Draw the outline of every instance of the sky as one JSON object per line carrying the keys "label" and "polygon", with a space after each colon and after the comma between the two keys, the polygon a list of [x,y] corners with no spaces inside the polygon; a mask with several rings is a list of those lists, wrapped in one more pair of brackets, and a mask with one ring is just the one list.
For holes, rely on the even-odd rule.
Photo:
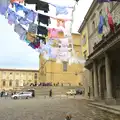
{"label": "sky", "polygon": [[[39,69],[39,53],[37,52],[26,44],[26,43],[20,40],[18,35],[14,32],[13,26],[9,25],[7,20],[4,16],[0,15],[0,50],[0,68],[4,68],[21,69]],[[77,6],[76,4],[76,9],[74,13],[74,21],[72,27],[72,31],[73,33],[77,33],[78,29],[79,29],[80,25],[84,19],[85,14],[87,13],[88,9],[91,4],[93,0],[79,0],[79,2]],[[64,2],[61,1],[63,0],[56,1],[58,0],[43,0],[46,1],[60,5],[73,5],[73,0],[64,0]]]}

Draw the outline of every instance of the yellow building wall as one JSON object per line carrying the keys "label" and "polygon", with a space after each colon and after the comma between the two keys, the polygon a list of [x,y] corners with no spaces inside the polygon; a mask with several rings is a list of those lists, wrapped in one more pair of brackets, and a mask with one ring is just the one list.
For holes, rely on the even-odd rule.
{"label": "yellow building wall", "polygon": [[[87,27],[86,25],[81,33],[81,37],[80,41],[81,45],[82,56],[84,57],[84,51],[87,51],[87,55],[86,53],[87,57],[89,54],[88,41],[88,32]],[[84,39],[84,35],[86,35],[86,44],[84,45],[82,45],[82,40]]]}
{"label": "yellow building wall", "polygon": [[[1,70],[0,68],[0,89],[6,89],[4,90],[9,89],[11,89],[22,86],[29,85],[32,83],[39,82],[38,79],[39,81],[39,70],[37,71],[36,69],[36,71],[22,70],[24,71],[20,70],[21,71],[14,69],[15,70],[11,69],[3,69]],[[37,78],[35,80],[35,73],[37,74]],[[3,81],[5,81],[5,85],[3,85]],[[12,83],[12,85],[10,85],[10,80]]]}
{"label": "yellow building wall", "polygon": [[[46,77],[45,75],[46,80],[41,77],[40,81],[48,82],[52,82],[54,84],[55,82],[55,84],[59,83],[59,85],[63,84],[68,85],[70,84],[74,86],[78,86],[80,82],[82,84],[81,76],[80,71],[82,71],[83,67],[84,66],[80,64],[76,64],[68,65],[67,71],[64,72],[63,69],[63,64],[61,63],[59,64],[54,61],[50,60],[49,61],[48,60],[44,66],[46,75]],[[75,49],[76,53],[79,57],[81,56],[80,41],[80,35],[78,34],[72,34],[73,41],[74,47],[74,51]],[[64,37],[63,36],[62,32],[61,34],[59,34],[60,37]],[[77,75],[75,74],[78,73]],[[41,59],[40,60],[41,62]]]}

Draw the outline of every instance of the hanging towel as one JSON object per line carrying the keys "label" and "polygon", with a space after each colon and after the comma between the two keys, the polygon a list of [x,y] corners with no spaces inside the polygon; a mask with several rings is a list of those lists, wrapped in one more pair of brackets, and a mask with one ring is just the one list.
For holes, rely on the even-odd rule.
{"label": "hanging towel", "polygon": [[36,17],[37,17],[37,13],[32,10],[26,9],[28,10],[24,11],[25,15],[25,18],[33,22],[34,22]]}
{"label": "hanging towel", "polygon": [[47,36],[48,35],[48,31],[47,28],[39,25],[38,24],[37,31],[38,36],[39,34]]}
{"label": "hanging towel", "polygon": [[30,21],[25,18],[24,18],[20,16],[18,18],[18,22],[23,25],[27,25],[31,23]]}
{"label": "hanging towel", "polygon": [[13,11],[9,9],[8,14],[8,23],[12,25],[12,24],[16,24],[17,23],[17,19],[18,15],[15,15],[17,14]]}
{"label": "hanging towel", "polygon": [[23,0],[10,0],[10,3],[13,4],[15,2],[23,3],[25,1]]}
{"label": "hanging towel", "polygon": [[49,33],[49,38],[58,38],[58,32],[60,31],[54,28],[50,28],[48,29]]}
{"label": "hanging towel", "polygon": [[36,49],[35,45],[32,43],[31,43],[28,45],[34,49]]}
{"label": "hanging towel", "polygon": [[16,12],[21,11],[26,12],[28,9],[21,5],[17,3],[13,3],[13,4],[15,7]]}
{"label": "hanging towel", "polygon": [[26,37],[26,33],[27,31],[19,24],[15,24],[14,29],[15,32],[19,34],[17,35],[19,35],[21,40],[24,40]]}
{"label": "hanging towel", "polygon": [[25,3],[30,4],[35,4],[39,1],[37,0],[24,0]]}
{"label": "hanging towel", "polygon": [[38,41],[42,41],[45,45],[46,43],[46,38],[42,36],[37,36],[36,39]]}
{"label": "hanging towel", "polygon": [[0,0],[0,14],[5,15],[6,12],[8,8],[10,2],[8,1],[10,0]]}
{"label": "hanging towel", "polygon": [[68,11],[66,7],[56,6],[56,15],[62,14],[67,15],[68,13]]}
{"label": "hanging towel", "polygon": [[27,32],[26,39],[33,43],[34,42],[36,38],[35,34],[34,34]]}
{"label": "hanging towel", "polygon": [[60,27],[61,26],[65,28],[65,20],[61,19],[57,19],[57,27]]}
{"label": "hanging towel", "polygon": [[28,32],[31,33],[36,34],[37,30],[37,26],[39,25],[32,23],[30,24],[29,25]]}
{"label": "hanging towel", "polygon": [[39,13],[38,16],[38,24],[40,24],[40,22],[47,25],[47,27],[50,23],[50,17],[48,16],[43,15]]}
{"label": "hanging towel", "polygon": [[36,11],[39,10],[43,10],[41,11],[48,12],[49,10],[49,4],[45,2],[39,0],[40,1],[37,1],[36,7]]}

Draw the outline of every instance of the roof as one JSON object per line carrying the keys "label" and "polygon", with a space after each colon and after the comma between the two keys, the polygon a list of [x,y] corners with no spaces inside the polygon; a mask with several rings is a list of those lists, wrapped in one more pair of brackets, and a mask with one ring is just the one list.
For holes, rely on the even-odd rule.
{"label": "roof", "polygon": [[97,0],[93,0],[93,1],[89,9],[88,10],[88,11],[85,16],[83,21],[82,24],[81,24],[79,29],[78,32],[81,33],[81,32],[85,26],[87,21],[88,21],[89,18],[91,14],[90,14],[93,10],[96,4],[97,4]]}
{"label": "roof", "polygon": [[26,72],[39,72],[39,70],[35,70],[23,69],[10,69],[0,68],[0,71],[13,71]]}

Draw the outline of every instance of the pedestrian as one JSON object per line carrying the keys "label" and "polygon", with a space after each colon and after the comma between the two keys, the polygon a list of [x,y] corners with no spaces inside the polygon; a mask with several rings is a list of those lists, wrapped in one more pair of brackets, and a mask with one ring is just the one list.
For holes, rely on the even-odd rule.
{"label": "pedestrian", "polygon": [[1,97],[3,97],[3,90],[1,93]]}
{"label": "pedestrian", "polygon": [[6,91],[5,93],[5,98],[9,97],[8,96],[8,93]]}
{"label": "pedestrian", "polygon": [[50,89],[49,93],[49,97],[52,97],[52,89]]}

